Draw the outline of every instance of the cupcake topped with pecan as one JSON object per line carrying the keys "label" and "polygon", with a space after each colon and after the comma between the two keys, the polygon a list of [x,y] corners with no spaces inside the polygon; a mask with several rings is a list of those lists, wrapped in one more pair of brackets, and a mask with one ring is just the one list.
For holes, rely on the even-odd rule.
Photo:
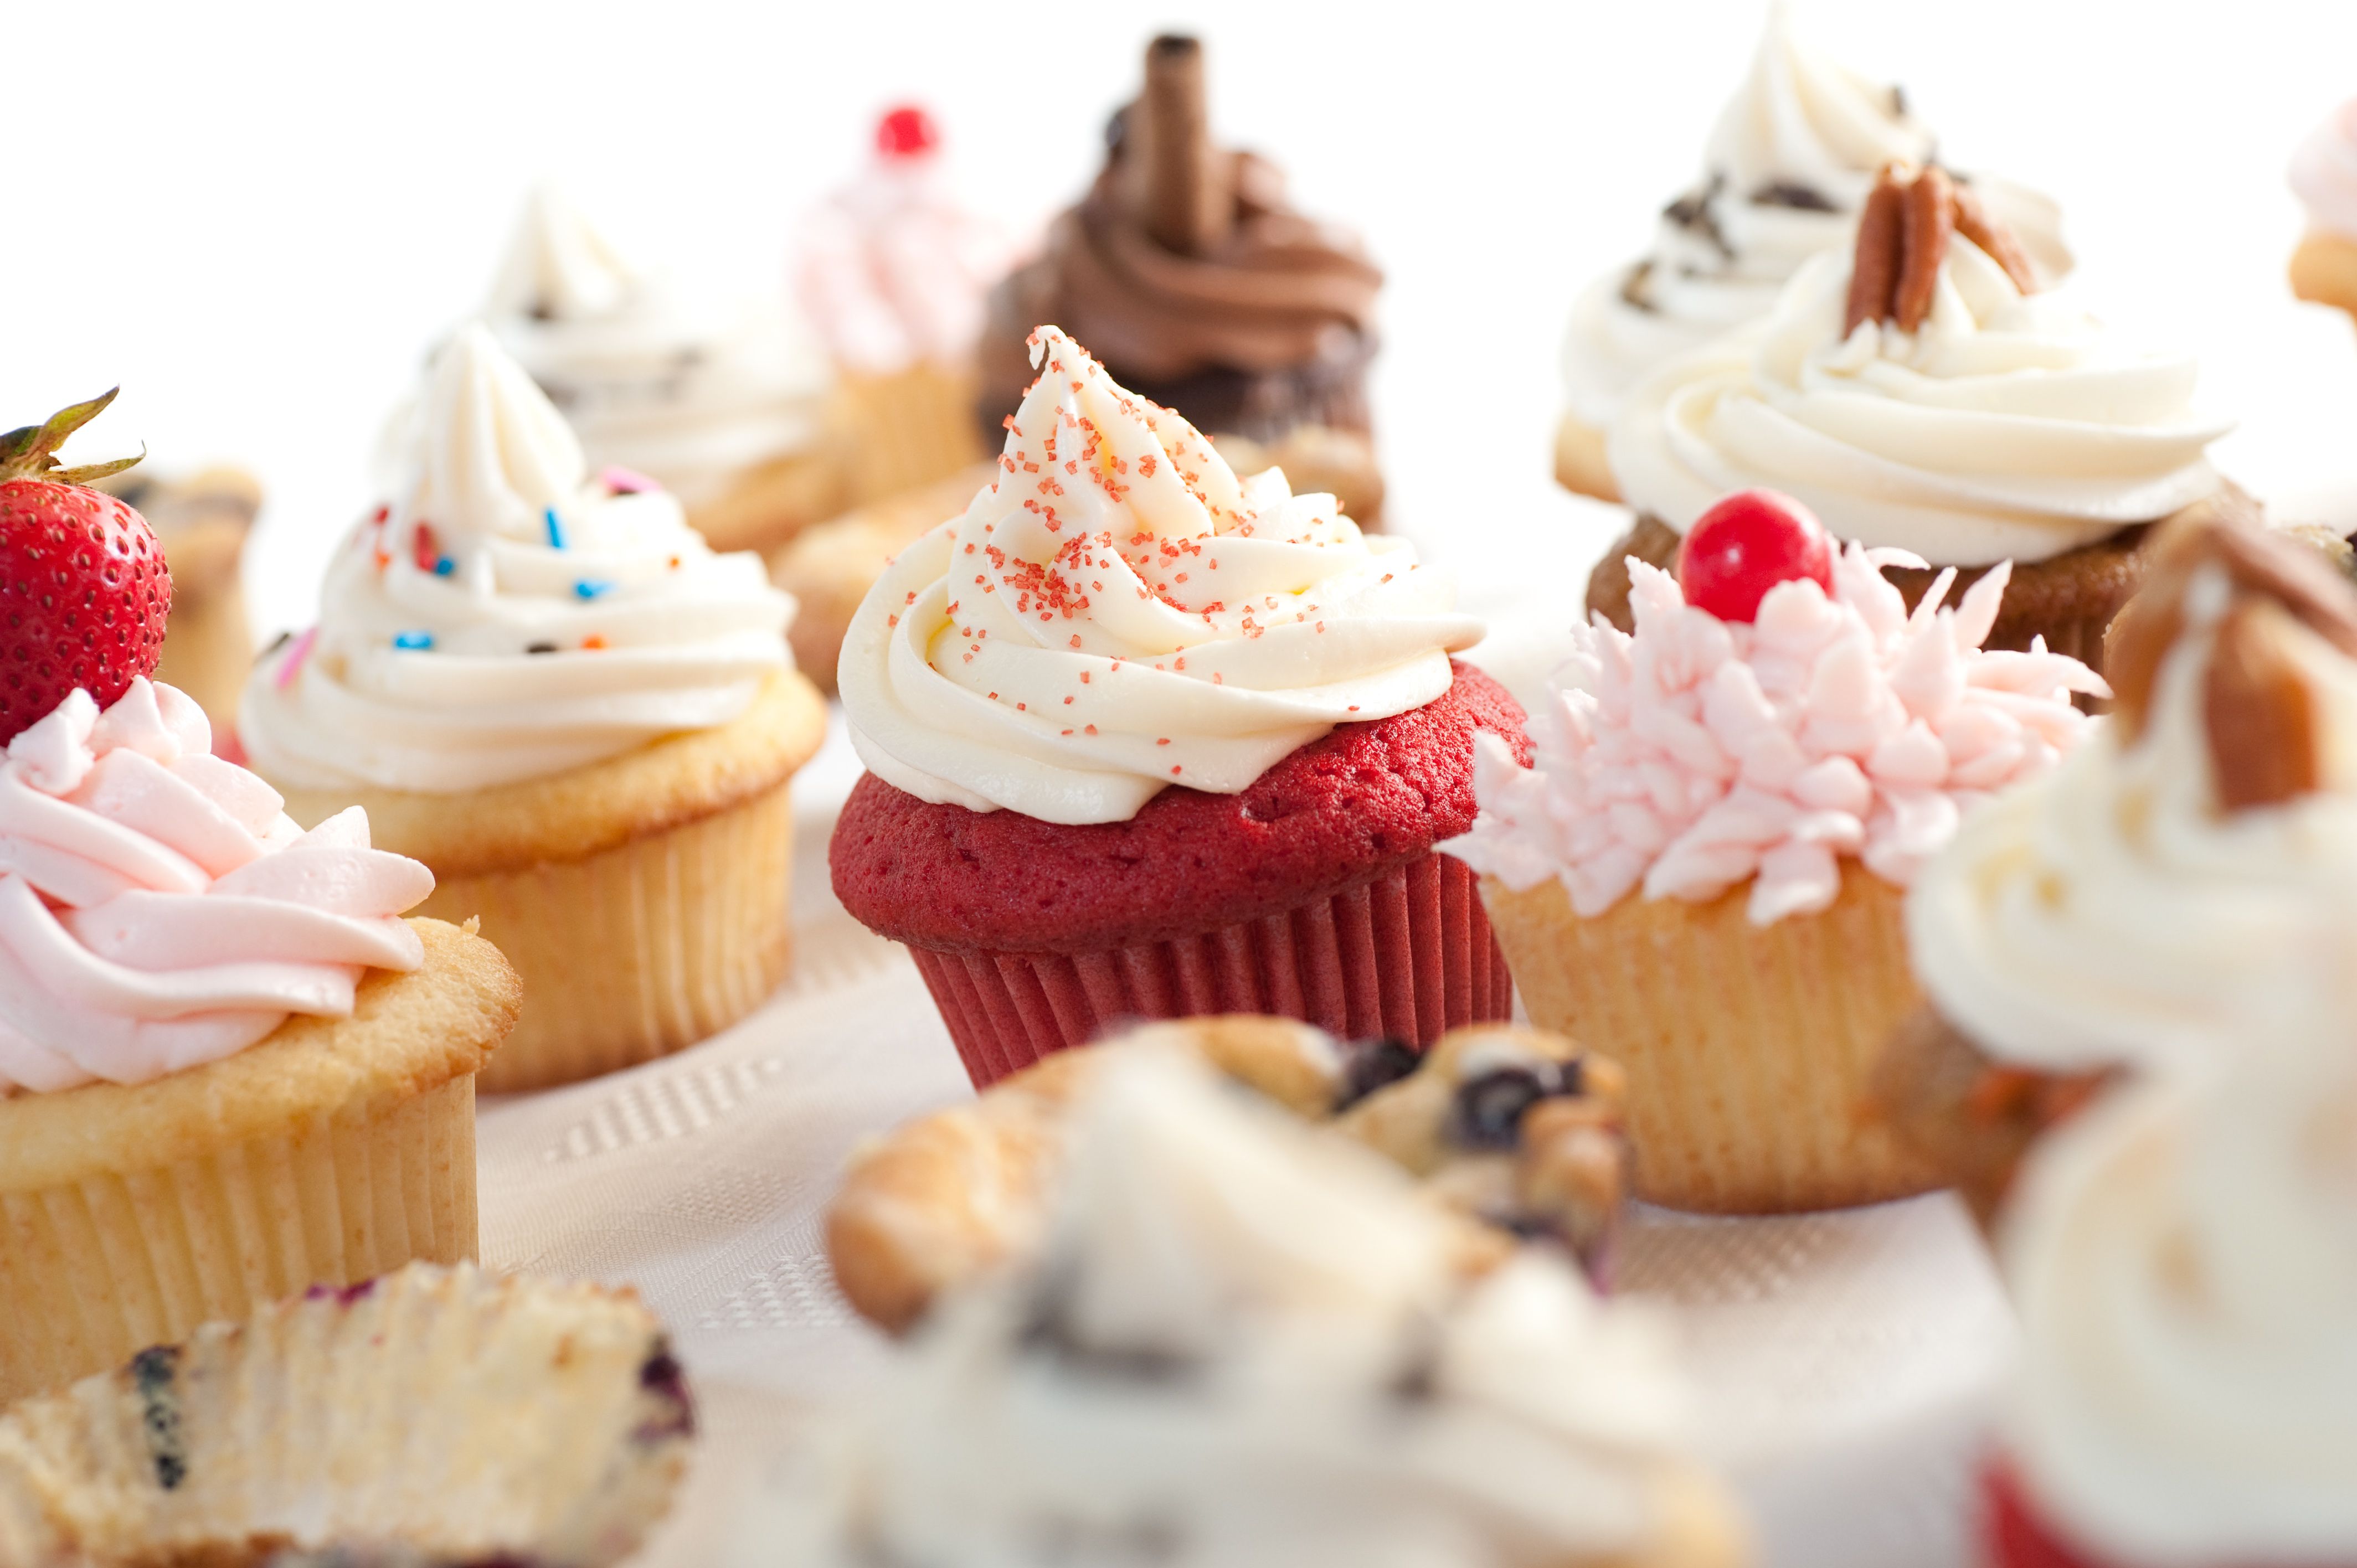
{"label": "cupcake topped with pecan", "polygon": [[[1930,564],[1975,574],[2005,559],[2016,564],[2007,612],[1992,632],[1997,647],[2026,648],[2031,637],[2097,664],[2102,631],[2136,585],[2143,526],[2220,496],[2224,486],[2205,452],[2231,426],[2194,410],[2195,363],[2186,355],[2136,349],[2060,296],[2044,291],[2020,242],[1975,190],[1936,166],[1890,166],[1865,204],[1851,251],[1817,257],[1799,273],[1766,321],[1675,362],[1642,385],[1612,429],[1611,467],[1640,521],[1590,580],[1589,606],[1625,624],[1623,554],[1668,564],[1680,535],[1725,491],[1769,485],[1808,504],[1837,538],[1910,551]],[[1927,570],[1903,582],[1910,601],[1930,584]]]}

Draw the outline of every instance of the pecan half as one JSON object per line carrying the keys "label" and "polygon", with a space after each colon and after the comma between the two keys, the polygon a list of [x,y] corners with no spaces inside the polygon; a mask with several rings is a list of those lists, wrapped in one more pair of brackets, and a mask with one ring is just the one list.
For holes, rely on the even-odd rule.
{"label": "pecan half", "polygon": [[1861,212],[1844,328],[1845,339],[1863,321],[1887,318],[1899,273],[1905,188],[1899,165],[1885,166]]}
{"label": "pecan half", "polygon": [[1902,209],[1900,265],[1890,312],[1900,331],[1911,334],[1919,329],[1931,310],[1955,221],[1955,188],[1945,171],[1935,166],[1923,168],[1907,193]]}
{"label": "pecan half", "polygon": [[1979,196],[1970,186],[1959,183],[1954,188],[1954,229],[1996,262],[2022,294],[2034,292],[2038,284],[2027,252],[2010,229],[1993,218]]}

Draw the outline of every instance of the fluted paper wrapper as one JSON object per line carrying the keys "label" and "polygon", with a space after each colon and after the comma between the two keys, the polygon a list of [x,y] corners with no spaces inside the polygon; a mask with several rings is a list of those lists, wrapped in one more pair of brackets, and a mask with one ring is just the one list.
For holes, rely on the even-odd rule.
{"label": "fluted paper wrapper", "polygon": [[361,1106],[295,1121],[282,1135],[255,1139],[170,1165],[131,1169],[64,1186],[0,1194],[0,1404],[114,1366],[145,1347],[178,1338],[207,1321],[244,1316],[263,1304],[316,1284],[347,1285],[417,1260],[451,1263],[474,1257],[477,1246],[474,1079],[467,1077],[389,1105]]}
{"label": "fluted paper wrapper", "polygon": [[1755,928],[1746,916],[1749,884],[1706,904],[1629,897],[1598,918],[1578,917],[1558,880],[1519,893],[1486,878],[1480,890],[1534,1025],[1566,1034],[1627,1069],[1629,1121],[1640,1197],[1674,1208],[1717,1213],[1792,1212],[1883,1201],[1938,1187],[1939,1174],[1874,1120],[1867,1107],[1869,1077],[1892,1032],[1921,1001],[1907,961],[1900,891],[1852,865],[1832,908]]}
{"label": "fluted paper wrapper", "polygon": [[417,1266],[350,1290],[314,1292],[139,1354],[129,1366],[0,1415],[0,1562],[130,1568],[135,1564],[259,1563],[286,1546],[371,1562],[547,1563],[597,1568],[627,1558],[672,1502],[694,1429],[693,1410],[659,1324],[633,1297],[597,1287]]}
{"label": "fluted paper wrapper", "polygon": [[1422,1049],[1451,1027],[1510,1018],[1513,986],[1469,870],[1459,862],[1434,854],[1357,887],[1275,914],[1178,940],[1126,945],[1075,955],[910,950],[974,1084],[986,1086],[1056,1051],[1085,1044],[1116,1021],[1243,1013],[1299,1017],[1345,1039],[1395,1036]]}
{"label": "fluted paper wrapper", "polygon": [[787,783],[783,781],[748,801],[582,859],[441,881],[418,912],[456,922],[479,916],[482,935],[500,950],[524,981],[522,1020],[479,1079],[485,1093],[518,1091],[579,1080],[673,1053],[724,1029],[758,1007],[783,980],[791,957],[790,886],[793,823]]}

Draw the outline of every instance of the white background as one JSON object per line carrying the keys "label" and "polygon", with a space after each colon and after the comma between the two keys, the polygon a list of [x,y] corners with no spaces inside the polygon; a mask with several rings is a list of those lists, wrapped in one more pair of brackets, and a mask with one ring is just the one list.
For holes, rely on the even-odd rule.
{"label": "white background", "polygon": [[[77,451],[95,456],[147,444],[161,468],[230,458],[257,470],[270,496],[250,568],[261,632],[309,618],[317,571],[340,528],[370,502],[363,463],[379,423],[434,338],[480,300],[528,183],[554,172],[649,255],[728,285],[780,288],[797,217],[857,167],[878,108],[914,96],[942,115],[964,192],[1013,224],[1034,224],[1079,191],[1096,166],[1102,121],[1131,91],[1144,39],[1173,23],[1206,35],[1220,134],[1275,154],[1308,209],[1358,226],[1390,274],[1375,394],[1400,524],[1465,570],[1480,601],[1508,582],[1576,599],[1580,569],[1617,521],[1547,482],[1558,334],[1577,286],[1646,245],[1654,212],[1695,174],[1711,119],[1745,69],[1764,11],[1759,0],[1580,0],[1554,5],[1239,4],[612,4],[192,5],[183,2],[46,8],[34,66],[11,70],[0,113],[13,154],[1,253],[0,428],[121,382],[124,396]],[[2182,2],[1802,0],[1806,30],[1858,68],[1901,81],[1959,166],[1996,170],[2059,197],[2082,263],[2081,297],[2112,321],[2201,353],[2207,402],[2243,419],[2221,460],[2280,510],[2314,515],[2352,469],[2357,357],[2341,315],[2290,301],[2282,271],[2301,223],[2282,173],[2296,141],[2357,85],[2357,5],[2329,0]]]}

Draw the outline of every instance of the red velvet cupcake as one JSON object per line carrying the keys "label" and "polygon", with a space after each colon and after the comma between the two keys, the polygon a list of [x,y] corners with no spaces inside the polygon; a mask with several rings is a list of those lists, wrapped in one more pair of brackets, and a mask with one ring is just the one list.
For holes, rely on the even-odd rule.
{"label": "red velvet cupcake", "polygon": [[1327,496],[1293,496],[1277,470],[1242,483],[1186,420],[1124,391],[1060,330],[1034,336],[1042,375],[1012,421],[997,478],[966,510],[902,553],[856,617],[837,673],[855,743],[869,768],[845,810],[830,850],[835,892],[863,923],[909,946],[977,1085],[1090,1038],[1114,1018],[1254,1011],[1304,1018],[1340,1035],[1394,1035],[1421,1047],[1449,1027],[1509,1016],[1511,984],[1468,873],[1432,847],[1471,823],[1473,736],[1485,729],[1523,752],[1523,714],[1500,687],[1448,657],[1480,638],[1480,623],[1454,613],[1452,586],[1401,541],[1361,534]]}

